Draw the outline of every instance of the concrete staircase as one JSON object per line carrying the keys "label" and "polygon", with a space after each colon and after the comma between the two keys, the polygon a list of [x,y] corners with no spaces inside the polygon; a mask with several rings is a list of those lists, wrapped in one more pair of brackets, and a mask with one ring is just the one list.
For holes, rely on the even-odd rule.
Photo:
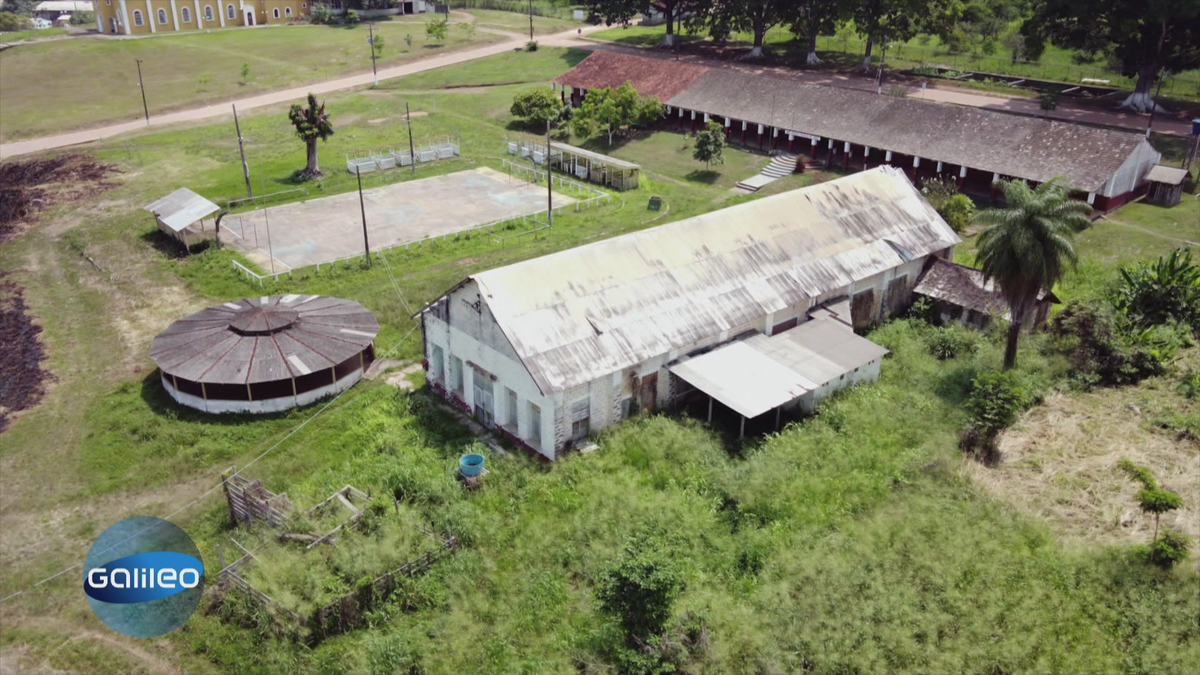
{"label": "concrete staircase", "polygon": [[764,186],[780,178],[790,175],[795,172],[797,165],[797,155],[780,154],[772,157],[768,165],[757,175],[739,182],[736,188],[745,193],[755,192]]}

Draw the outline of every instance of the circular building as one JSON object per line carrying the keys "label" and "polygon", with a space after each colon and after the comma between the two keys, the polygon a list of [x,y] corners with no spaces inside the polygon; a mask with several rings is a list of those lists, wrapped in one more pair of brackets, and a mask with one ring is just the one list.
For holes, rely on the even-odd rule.
{"label": "circular building", "polygon": [[278,295],[240,300],[205,309],[174,323],[152,340],[150,355],[160,369],[162,385],[178,403],[207,412],[274,412],[304,405],[346,389],[358,381],[374,358],[373,341],[380,327],[373,314],[357,302],[329,297],[301,295]]}

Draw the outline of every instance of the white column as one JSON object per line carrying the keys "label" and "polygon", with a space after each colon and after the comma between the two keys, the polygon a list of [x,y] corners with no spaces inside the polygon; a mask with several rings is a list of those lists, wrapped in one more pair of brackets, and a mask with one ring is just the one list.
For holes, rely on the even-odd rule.
{"label": "white column", "polygon": [[690,113],[690,118],[691,120],[695,120],[696,118],[696,111],[692,110]]}
{"label": "white column", "polygon": [[844,152],[849,153],[851,149],[851,143],[849,142],[845,142],[844,145]]}
{"label": "white column", "polygon": [[889,150],[890,151],[886,151],[885,157],[885,161],[890,162],[892,159],[893,152]]}
{"label": "white column", "polygon": [[747,121],[743,120],[742,125],[742,131],[746,131],[748,127],[748,125]]}
{"label": "white column", "polygon": [[685,117],[684,116],[684,109],[680,108],[678,111],[678,116],[681,118]]}
{"label": "white column", "polygon": [[762,134],[764,133],[764,125],[762,124],[758,124],[757,127],[757,133],[761,135]]}
{"label": "white column", "polygon": [[773,127],[773,131],[772,136],[777,138],[779,134],[779,128],[777,127]]}
{"label": "white column", "polygon": [[913,166],[914,168],[918,168],[920,165],[920,158],[918,157],[914,157]]}
{"label": "white column", "polygon": [[221,4],[221,0],[217,0],[217,11],[219,23],[222,28],[225,27],[226,8]]}
{"label": "white column", "polygon": [[1089,205],[1093,205],[1095,201],[1096,193],[1094,192],[1090,192],[1092,193],[1089,193],[1087,198],[1087,202]]}
{"label": "white column", "polygon": [[204,21],[203,17],[201,13],[201,8],[198,0],[194,0],[194,8],[196,19],[196,25],[198,29],[202,29],[204,26]]}
{"label": "white column", "polygon": [[998,173],[994,173],[993,176],[992,183],[994,184],[999,182],[1000,180],[1000,176]]}
{"label": "white column", "polygon": [[832,139],[828,139],[828,149],[832,150],[834,146],[834,140]]}
{"label": "white column", "polygon": [[864,158],[865,158],[869,157],[871,149],[871,147],[869,146],[864,146]]}
{"label": "white column", "polygon": [[145,0],[146,10],[151,33],[156,33],[156,17],[150,0]]}
{"label": "white column", "polygon": [[967,167],[965,166],[961,166],[960,168],[960,172],[959,174],[960,178],[965,178],[967,174]]}
{"label": "white column", "polygon": [[944,162],[940,161],[937,164],[937,169],[936,169],[938,173],[941,173],[943,169],[943,163]]}
{"label": "white column", "polygon": [[176,3],[176,0],[171,0],[171,8],[174,30],[178,31],[180,28]]}
{"label": "white column", "polygon": [[726,116],[724,125],[727,129],[731,127],[731,119],[727,117]]}
{"label": "white column", "polygon": [[709,113],[704,113],[704,117],[703,119],[706,124],[707,124],[710,118]]}
{"label": "white column", "polygon": [[819,138],[815,137],[811,139],[811,145],[814,152],[816,148],[819,140]]}
{"label": "white column", "polygon": [[121,22],[123,30],[126,35],[130,35],[131,31],[129,19],[129,15],[126,4],[126,0],[119,0],[119,7],[121,15]]}
{"label": "white column", "polygon": [[103,22],[103,17],[98,13],[95,14],[97,28],[100,33],[103,34],[107,32],[104,27]]}

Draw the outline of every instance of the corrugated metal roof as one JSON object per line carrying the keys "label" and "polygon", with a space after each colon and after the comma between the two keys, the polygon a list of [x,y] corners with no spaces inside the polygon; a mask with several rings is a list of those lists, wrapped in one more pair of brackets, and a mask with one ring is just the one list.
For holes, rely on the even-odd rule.
{"label": "corrugated metal roof", "polygon": [[599,50],[594,52],[566,73],[553,81],[559,84],[584,89],[616,88],[628,81],[641,96],[653,96],[664,102],[681,91],[699,76],[708,71],[709,67]]}
{"label": "corrugated metal roof", "polygon": [[[989,315],[1001,316],[1006,321],[1010,320],[1010,313],[1008,304],[992,279],[985,282],[982,271],[940,259],[935,259],[928,269],[924,272],[912,292]],[[1049,297],[1051,302],[1058,303],[1058,298],[1042,289],[1038,295],[1038,302]]]}
{"label": "corrugated metal roof", "polygon": [[180,188],[143,208],[152,213],[171,229],[177,232],[185,228],[189,225],[219,210],[217,205],[187,188]]}
{"label": "corrugated metal roof", "polygon": [[[666,102],[673,106],[796,131],[1019,178],[1041,182],[1062,175],[1069,185],[1085,191],[1099,191],[1145,139],[1141,134],[1066,123],[961,106],[879,95],[855,89],[804,84],[784,78],[711,68]],[[645,59],[652,64],[664,64],[656,59]],[[657,67],[671,68],[669,63]]]}
{"label": "corrugated metal roof", "polygon": [[559,150],[563,152],[581,157],[585,157],[595,162],[609,166],[631,170],[640,169],[640,165],[603,154],[563,143],[551,141],[550,145],[553,150]]}
{"label": "corrugated metal roof", "polygon": [[152,340],[150,356],[164,373],[188,380],[210,384],[249,384],[285,379],[331,368],[366,349],[378,332],[379,326],[373,314],[357,302],[324,296],[278,295],[239,300],[208,308],[173,323]]}
{"label": "corrugated metal roof", "polygon": [[745,417],[756,417],[844,376],[886,354],[888,350],[856,334],[844,324],[832,319],[814,319],[771,337],[761,334],[727,345],[671,367],[670,371]]}
{"label": "corrugated metal roof", "polygon": [[774,311],[810,303],[813,298],[961,242],[898,168],[882,167],[831,181],[473,275],[492,313],[543,393],[581,384],[758,321]]}
{"label": "corrugated metal roof", "polygon": [[1155,165],[1148,173],[1146,177],[1146,181],[1157,182],[1172,185],[1180,185],[1186,178],[1189,173],[1181,168],[1168,167],[1160,165]]}
{"label": "corrugated metal roof", "polygon": [[89,0],[46,0],[34,6],[34,11],[43,12],[41,11],[74,12],[88,12],[93,11],[93,3]]}

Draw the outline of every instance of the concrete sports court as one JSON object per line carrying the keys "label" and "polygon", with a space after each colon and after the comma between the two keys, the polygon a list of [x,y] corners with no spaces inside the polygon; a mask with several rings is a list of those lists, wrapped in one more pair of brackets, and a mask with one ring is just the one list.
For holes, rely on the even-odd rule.
{"label": "concrete sports court", "polygon": [[[546,211],[546,188],[486,167],[369,189],[363,191],[371,251],[377,251],[392,246],[450,234],[504,219]],[[265,215],[261,210],[224,218],[221,236],[266,271],[272,271],[268,252],[268,222],[276,271],[323,263],[363,253],[362,225],[358,191],[269,208]],[[553,207],[569,205],[576,200],[556,192],[553,196]]]}

